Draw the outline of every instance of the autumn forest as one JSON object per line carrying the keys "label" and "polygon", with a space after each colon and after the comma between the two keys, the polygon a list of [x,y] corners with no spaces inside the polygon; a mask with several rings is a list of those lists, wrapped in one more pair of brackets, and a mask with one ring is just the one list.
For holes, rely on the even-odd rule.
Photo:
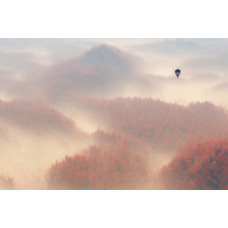
{"label": "autumn forest", "polygon": [[[112,39],[0,39],[0,80],[0,189],[95,190],[221,190],[228,189],[228,92],[227,65],[228,39],[130,39],[125,41]],[[183,71],[177,80],[174,72],[177,67]]]}

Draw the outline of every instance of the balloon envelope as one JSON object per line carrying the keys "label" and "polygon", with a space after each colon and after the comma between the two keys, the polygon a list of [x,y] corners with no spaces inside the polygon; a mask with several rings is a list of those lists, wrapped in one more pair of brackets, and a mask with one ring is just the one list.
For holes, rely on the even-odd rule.
{"label": "balloon envelope", "polygon": [[181,73],[181,72],[178,68],[177,70],[176,68],[175,73],[178,78],[179,76]]}

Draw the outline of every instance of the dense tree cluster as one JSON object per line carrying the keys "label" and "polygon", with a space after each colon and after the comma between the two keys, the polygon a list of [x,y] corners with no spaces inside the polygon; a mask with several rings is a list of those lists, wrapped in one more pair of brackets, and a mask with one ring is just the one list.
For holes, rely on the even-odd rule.
{"label": "dense tree cluster", "polygon": [[99,147],[93,146],[79,154],[77,154],[71,157],[66,156],[62,162],[58,162],[52,166],[49,172],[49,187],[52,189],[138,189],[147,188],[146,183],[154,181],[148,169],[147,158],[139,151],[129,150],[127,144],[122,143],[111,147]]}
{"label": "dense tree cluster", "polygon": [[[228,128],[226,124],[228,117],[225,110],[208,102],[191,104],[185,107],[175,104],[171,104],[151,99],[128,98],[128,99],[119,98],[114,100],[100,99],[88,99],[83,100],[83,107],[92,112],[106,122],[113,131],[110,132],[99,130],[92,135],[97,146],[88,149],[71,157],[66,157],[64,161],[57,162],[50,170],[49,175],[49,186],[52,188],[75,189],[136,189],[155,188],[178,189],[222,189],[227,188],[226,181],[227,172],[226,165],[227,152],[226,151],[226,140],[220,140],[218,139],[228,137]],[[163,168],[157,179],[155,184],[153,164],[153,156],[161,157],[161,153],[168,153],[178,150],[178,148],[182,148],[174,158],[169,165]],[[213,140],[208,143],[202,143],[206,140]],[[185,146],[192,145],[192,147]]]}
{"label": "dense tree cluster", "polygon": [[75,127],[74,122],[64,116],[56,110],[41,102],[34,102],[27,100],[13,100],[9,102],[0,101],[0,115],[1,119],[6,120],[12,123],[28,129],[32,129],[39,132],[48,131],[52,130],[53,131],[57,131],[67,133],[72,133],[80,130]]}
{"label": "dense tree cluster", "polygon": [[181,150],[172,161],[171,163],[164,167],[162,171],[161,178],[166,189],[228,189],[228,139],[221,139],[219,140],[215,140],[187,145],[183,148]]}
{"label": "dense tree cluster", "polygon": [[167,103],[152,99],[146,98],[143,99],[139,98],[119,98],[114,100],[96,99],[87,101],[87,105],[101,118],[109,124],[114,131],[123,133],[127,136],[134,136],[141,140],[146,141],[160,148],[162,147],[166,149],[175,148],[176,145],[190,140],[211,138],[228,137],[228,126],[223,124],[228,121],[228,115],[223,109],[208,102],[200,103],[193,103],[185,107],[180,105]]}

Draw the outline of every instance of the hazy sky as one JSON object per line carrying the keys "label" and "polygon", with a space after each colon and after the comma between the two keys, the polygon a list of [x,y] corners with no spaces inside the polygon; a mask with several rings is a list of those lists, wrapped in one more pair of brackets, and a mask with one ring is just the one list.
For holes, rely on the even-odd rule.
{"label": "hazy sky", "polygon": [[[158,61],[163,61],[163,65],[162,68],[167,68],[167,64],[170,62],[180,65],[184,65],[188,66],[195,61],[197,62],[197,66],[199,69],[199,64],[202,62],[203,71],[207,71],[206,67],[217,67],[219,74],[224,73],[218,68],[222,66],[225,67],[226,59],[226,54],[228,51],[228,39],[126,39],[89,39],[0,39],[0,46],[1,68],[7,68],[14,71],[13,66],[18,67],[22,69],[26,67],[31,68],[36,66],[34,65],[45,65],[65,60],[72,57],[77,57],[85,51],[94,46],[105,43],[135,54],[145,58],[147,62],[152,63]],[[175,68],[176,65],[172,66]]]}
{"label": "hazy sky", "polygon": [[[153,96],[157,98],[166,99],[176,102],[180,102],[200,100],[212,100],[222,104],[227,105],[223,98],[223,94],[226,90],[218,91],[222,84],[224,88],[227,83],[227,77],[228,69],[227,65],[228,55],[228,39],[130,39],[90,39],[0,39],[0,77],[6,79],[22,80],[26,78],[29,79],[38,77],[44,70],[62,65],[65,62],[72,59],[76,59],[88,52],[91,48],[104,44],[110,45],[118,48],[122,52],[127,55],[138,59],[131,65],[137,65],[137,75],[149,81],[153,93],[144,90],[140,84],[131,88],[126,87],[126,91],[125,95],[148,96]],[[180,79],[173,84],[174,70],[179,67],[182,72]],[[216,92],[216,96],[210,96],[212,92]],[[94,57],[98,59],[100,58],[95,52]],[[133,80],[128,79],[128,86]],[[155,90],[160,91],[156,95]],[[99,81],[98,76],[96,84]],[[118,95],[123,95],[123,92]]]}

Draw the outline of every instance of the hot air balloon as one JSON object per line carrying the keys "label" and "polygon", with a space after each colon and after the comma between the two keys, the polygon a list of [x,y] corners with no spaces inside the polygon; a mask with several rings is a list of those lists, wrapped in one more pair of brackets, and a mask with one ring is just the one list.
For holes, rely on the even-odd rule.
{"label": "hot air balloon", "polygon": [[176,69],[175,72],[175,73],[177,77],[178,78],[181,73],[181,70],[180,69]]}

